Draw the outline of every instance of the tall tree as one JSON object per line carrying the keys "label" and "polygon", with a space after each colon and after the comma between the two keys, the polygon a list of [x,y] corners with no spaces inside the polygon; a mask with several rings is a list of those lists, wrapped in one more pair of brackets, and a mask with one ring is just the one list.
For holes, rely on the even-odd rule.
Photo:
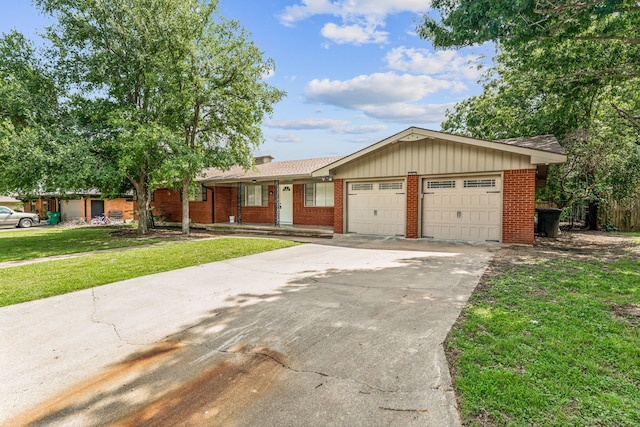
{"label": "tall tree", "polygon": [[[181,184],[182,204],[182,230],[184,234],[189,234],[189,195],[194,179],[204,168],[213,166],[224,169],[236,164],[249,168],[253,165],[252,151],[262,140],[260,125],[265,114],[272,114],[272,105],[281,99],[284,93],[266,84],[262,79],[275,68],[272,60],[264,60],[260,51],[249,39],[248,35],[237,22],[220,19],[219,21],[205,20],[204,28],[192,37],[191,49],[175,64],[174,79],[170,80],[170,93],[165,93],[165,97],[175,104],[173,112],[169,117],[177,135],[181,136],[181,142],[175,149],[168,165],[170,170],[164,179]],[[168,179],[172,172],[176,180]]]}
{"label": "tall tree", "polygon": [[281,98],[282,93],[261,82],[262,72],[273,65],[264,59],[236,23],[214,22],[217,2],[204,0],[35,0],[41,10],[54,16],[57,22],[47,29],[48,38],[54,45],[53,53],[60,79],[73,96],[81,127],[78,132],[82,134],[99,167],[96,179],[103,190],[112,191],[123,186],[123,179],[134,189],[137,197],[140,233],[146,233],[151,222],[150,197],[155,186],[181,184],[186,208],[183,220],[188,233],[188,189],[195,174],[205,166],[249,165],[251,148],[260,142],[259,125],[264,114],[270,112],[272,104]]}
{"label": "tall tree", "polygon": [[[628,176],[627,182],[636,182],[636,171],[625,166],[628,154],[636,152],[640,133],[639,121],[637,116],[640,68],[640,6],[631,0],[596,0],[589,2],[573,0],[527,0],[516,2],[501,0],[435,0],[432,4],[438,14],[426,15],[418,31],[437,47],[459,47],[489,41],[495,42],[500,53],[494,59],[496,66],[486,78],[483,94],[466,100],[456,106],[443,124],[443,129],[491,138],[540,133],[553,133],[559,137],[569,157],[568,163],[552,175],[557,180],[550,185],[563,195],[555,194],[566,202],[576,199],[589,202],[591,226],[595,227],[596,210],[603,194],[622,196],[620,191],[614,192],[613,174]],[[624,152],[627,157],[619,157]]]}

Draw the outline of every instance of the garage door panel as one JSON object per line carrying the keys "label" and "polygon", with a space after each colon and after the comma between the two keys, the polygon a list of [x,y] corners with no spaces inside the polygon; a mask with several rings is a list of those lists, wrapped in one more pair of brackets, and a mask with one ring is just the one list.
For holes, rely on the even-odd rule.
{"label": "garage door panel", "polygon": [[422,232],[423,237],[430,237],[448,239],[475,240],[500,240],[501,234],[501,197],[500,188],[501,184],[499,175],[489,177],[472,177],[446,178],[438,180],[425,178],[423,185]]}
{"label": "garage door panel", "polygon": [[403,182],[385,182],[383,186],[379,181],[364,183],[348,184],[347,213],[347,233],[382,235],[404,235],[405,227],[405,195]]}

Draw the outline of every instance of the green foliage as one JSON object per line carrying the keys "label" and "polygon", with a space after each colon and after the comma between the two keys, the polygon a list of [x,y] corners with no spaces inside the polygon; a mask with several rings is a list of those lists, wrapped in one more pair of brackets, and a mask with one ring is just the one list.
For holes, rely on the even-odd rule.
{"label": "green foliage", "polygon": [[[46,29],[48,47],[37,53],[21,35],[13,33],[0,39],[0,106],[0,161],[3,178],[20,177],[2,181],[5,191],[45,190],[58,191],[98,187],[105,197],[133,189],[137,196],[141,232],[145,233],[150,221],[149,206],[150,192],[157,186],[189,184],[198,172],[207,167],[250,166],[253,149],[262,141],[261,122],[284,93],[266,84],[262,78],[275,67],[270,59],[265,59],[238,23],[217,16],[217,2],[206,0],[116,0],[90,1],[64,0],[35,0],[39,10],[54,17],[54,24]],[[30,171],[21,175],[14,173],[21,169]]]}
{"label": "green foliage", "polygon": [[564,205],[589,203],[593,208],[612,197],[619,203],[631,200],[640,193],[640,169],[636,168],[640,147],[640,89],[640,6],[629,0],[578,2],[555,0],[490,1],[486,0],[435,0],[432,4],[440,16],[427,15],[419,30],[422,37],[429,38],[436,47],[456,47],[491,41],[497,44],[500,53],[494,58],[495,66],[485,77],[483,93],[457,104],[442,125],[444,130],[488,139],[553,134],[558,137],[568,157],[566,165],[551,168],[548,188],[538,193],[539,197]]}
{"label": "green foliage", "polygon": [[591,260],[572,261],[562,256],[525,265],[514,266],[495,277],[487,287],[473,296],[463,313],[464,322],[455,328],[447,343],[448,349],[458,355],[455,363],[456,387],[460,395],[463,418],[467,425],[490,419],[493,425],[605,425],[634,426],[640,422],[640,392],[637,386],[640,371],[638,318],[616,314],[618,308],[637,303],[640,297],[640,267],[637,260],[624,259],[609,263]]}

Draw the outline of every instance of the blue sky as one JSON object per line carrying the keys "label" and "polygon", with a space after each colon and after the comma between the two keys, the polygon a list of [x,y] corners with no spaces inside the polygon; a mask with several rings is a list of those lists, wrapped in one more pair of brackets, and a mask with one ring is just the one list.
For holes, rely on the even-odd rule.
{"label": "blue sky", "polygon": [[[480,92],[478,65],[489,63],[493,51],[490,46],[481,46],[452,51],[434,50],[429,42],[421,39],[415,33],[415,28],[422,15],[429,12],[427,0],[219,0],[220,15],[236,20],[252,34],[252,39],[265,55],[275,60],[276,68],[268,80],[270,84],[287,92],[286,98],[275,106],[275,115],[265,120],[263,128],[265,143],[257,150],[256,155],[273,155],[278,161],[349,154],[414,125],[439,131],[446,109],[469,96]],[[46,21],[27,0],[15,0],[3,3],[0,18],[0,33],[16,28],[30,38],[36,37],[36,30],[44,27]]]}

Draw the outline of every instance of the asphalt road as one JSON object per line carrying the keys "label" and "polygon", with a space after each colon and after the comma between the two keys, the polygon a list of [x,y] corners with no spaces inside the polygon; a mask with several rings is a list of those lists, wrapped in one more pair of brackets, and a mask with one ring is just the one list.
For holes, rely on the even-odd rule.
{"label": "asphalt road", "polygon": [[170,426],[183,425],[206,426],[455,426],[460,424],[442,342],[492,256],[484,247],[430,245],[408,249],[367,249],[353,241],[341,245],[311,244],[145,277],[0,309],[0,425],[21,426]]}

